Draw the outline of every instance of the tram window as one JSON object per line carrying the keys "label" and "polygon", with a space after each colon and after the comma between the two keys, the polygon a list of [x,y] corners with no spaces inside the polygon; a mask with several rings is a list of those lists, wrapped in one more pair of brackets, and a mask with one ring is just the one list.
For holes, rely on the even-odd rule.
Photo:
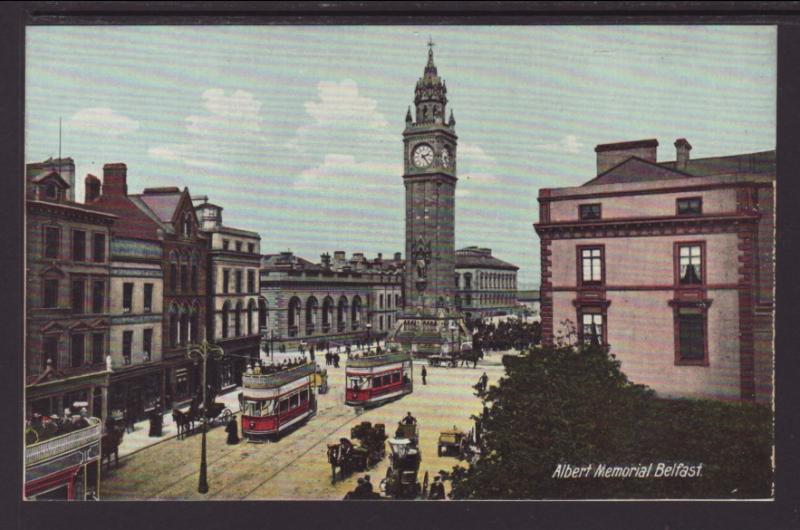
{"label": "tram window", "polygon": [[258,415],[259,403],[255,401],[245,401],[245,415],[254,416]]}
{"label": "tram window", "polygon": [[382,386],[382,377],[374,377],[372,380],[372,387],[375,388]]}
{"label": "tram window", "polygon": [[280,401],[279,412],[283,413],[284,412],[288,411],[289,407],[289,400],[285,399]]}
{"label": "tram window", "polygon": [[391,374],[386,374],[388,375],[383,376],[383,385],[385,386],[391,384]]}
{"label": "tram window", "polygon": [[398,372],[396,372],[391,375],[392,381],[394,383],[396,383],[400,381],[400,373]]}
{"label": "tram window", "polygon": [[300,393],[300,402],[303,403],[308,401],[308,390],[305,390]]}
{"label": "tram window", "polygon": [[361,387],[361,383],[359,383],[359,378],[350,378],[348,381],[348,388],[354,388],[357,386]]}
{"label": "tram window", "polygon": [[289,400],[289,404],[290,408],[294,408],[298,406],[299,402],[299,394],[295,394],[291,396]]}
{"label": "tram window", "polygon": [[266,400],[261,403],[261,415],[266,416],[274,414],[274,400]]}

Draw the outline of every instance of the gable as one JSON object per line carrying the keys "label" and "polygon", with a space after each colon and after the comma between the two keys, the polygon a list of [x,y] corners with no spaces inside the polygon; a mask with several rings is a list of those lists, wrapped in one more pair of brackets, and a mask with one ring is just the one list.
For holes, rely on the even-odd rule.
{"label": "gable", "polygon": [[663,180],[691,178],[692,175],[635,157],[631,157],[626,160],[602,173],[596,177],[583,184],[583,186],[639,182]]}

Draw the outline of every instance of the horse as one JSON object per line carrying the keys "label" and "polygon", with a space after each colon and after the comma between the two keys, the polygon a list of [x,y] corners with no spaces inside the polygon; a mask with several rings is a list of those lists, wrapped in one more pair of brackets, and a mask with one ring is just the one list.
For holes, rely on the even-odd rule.
{"label": "horse", "polygon": [[339,468],[342,480],[351,472],[351,454],[352,444],[347,438],[341,438],[339,444],[328,444],[328,449],[327,453],[329,462],[332,470],[332,483],[336,483],[336,468]]}
{"label": "horse", "polygon": [[124,428],[115,425],[106,431],[101,438],[101,468],[103,460],[107,460],[107,468],[110,469],[111,465],[111,456],[113,455],[115,459],[115,469],[119,464],[119,446],[121,443],[125,433]]}

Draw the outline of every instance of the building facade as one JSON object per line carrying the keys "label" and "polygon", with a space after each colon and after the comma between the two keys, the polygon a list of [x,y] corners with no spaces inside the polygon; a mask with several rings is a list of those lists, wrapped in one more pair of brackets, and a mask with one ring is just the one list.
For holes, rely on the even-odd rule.
{"label": "building facade", "polygon": [[[119,220],[114,227],[114,237],[120,240],[134,240],[141,243],[139,248],[125,250],[131,253],[143,252],[152,259],[153,243],[160,247],[160,268],[162,272],[160,337],[161,343],[162,396],[160,396],[165,408],[188,401],[196,391],[200,380],[199,366],[187,358],[187,345],[206,339],[206,279],[208,239],[200,229],[188,189],[181,190],[177,187],[149,188],[140,194],[129,194],[127,186],[127,168],[124,163],[105,164],[102,183],[94,182],[92,186],[87,185],[87,202],[92,206],[117,215]],[[134,283],[132,300],[136,298],[136,282],[121,282]],[[141,280],[142,301],[146,282]],[[124,327],[132,324],[127,320],[122,320]],[[136,324],[149,327],[150,321]],[[126,255],[125,259],[132,260],[133,255]],[[136,337],[136,329],[128,329]],[[141,331],[144,342],[144,327]]]}
{"label": "building facade", "polygon": [[344,252],[336,251],[332,261],[329,254],[322,254],[321,263],[316,264],[288,252],[263,256],[261,271],[261,293],[266,315],[261,323],[267,350],[283,344],[290,348],[306,345],[328,343],[335,345],[382,338],[396,325],[403,298],[402,287],[402,267],[399,255],[395,253],[395,260],[385,261],[380,257],[374,261],[366,260],[362,254],[355,254],[351,260],[345,260]]}
{"label": "building facade", "polygon": [[691,145],[683,138],[675,142],[676,160],[658,163],[656,155],[657,140],[650,140],[600,145],[596,147],[598,175],[579,187],[539,190],[539,221],[535,226],[541,246],[541,310],[544,344],[551,344],[570,335],[570,321],[579,341],[607,343],[632,381],[648,385],[662,395],[770,401],[772,393],[774,299],[774,215],[775,151],[692,160],[689,156]]}
{"label": "building facade", "polygon": [[518,267],[492,256],[491,249],[471,246],[456,251],[455,285],[456,291],[455,304],[462,312],[466,318],[475,319],[510,315],[520,312],[517,302],[517,275]]}
{"label": "building facade", "polygon": [[27,175],[26,204],[26,365],[25,403],[27,416],[37,413],[43,415],[60,414],[75,403],[85,403],[90,415],[104,420],[107,414],[108,373],[106,359],[109,349],[109,243],[115,216],[69,200],[69,184],[55,171],[47,173],[34,171]]}
{"label": "building facade", "polygon": [[195,208],[201,223],[201,229],[208,239],[208,319],[207,326],[209,340],[222,348],[225,353],[223,360],[215,364],[217,383],[222,389],[241,384],[241,375],[245,370],[248,361],[253,361],[259,358],[261,340],[260,323],[262,319],[259,311],[265,307],[260,301],[259,272],[261,260],[259,234],[253,232],[225,226],[222,221],[222,207],[206,202]]}

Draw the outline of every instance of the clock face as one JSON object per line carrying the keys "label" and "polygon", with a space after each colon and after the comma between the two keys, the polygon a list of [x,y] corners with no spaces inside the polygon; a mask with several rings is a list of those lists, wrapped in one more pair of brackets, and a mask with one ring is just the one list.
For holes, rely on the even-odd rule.
{"label": "clock face", "polygon": [[441,154],[441,158],[442,164],[446,167],[450,167],[452,162],[451,155],[449,149],[445,147],[442,151]]}
{"label": "clock face", "polygon": [[433,150],[428,144],[423,144],[416,147],[413,152],[412,157],[413,162],[416,167],[424,168],[432,165],[434,155]]}

